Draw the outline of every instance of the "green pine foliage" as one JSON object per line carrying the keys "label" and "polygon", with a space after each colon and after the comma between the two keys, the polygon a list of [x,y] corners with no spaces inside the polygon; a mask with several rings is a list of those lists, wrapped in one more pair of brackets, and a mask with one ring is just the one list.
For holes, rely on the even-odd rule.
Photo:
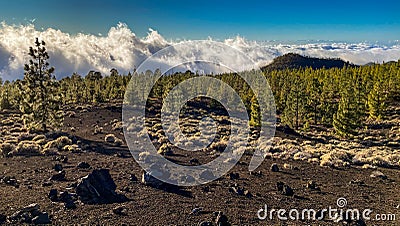
{"label": "green pine foliage", "polygon": [[[347,64],[343,67],[333,67],[328,69],[321,67],[304,67],[272,69],[265,70],[264,73],[271,89],[276,108],[276,112],[282,123],[296,129],[311,129],[315,126],[322,126],[334,129],[337,135],[347,137],[356,134],[357,130],[365,119],[378,120],[384,116],[386,109],[389,105],[400,101],[400,61],[388,63],[360,66]],[[54,69],[49,66],[48,62],[49,58],[43,43],[37,41],[34,48],[30,49],[31,60],[25,67],[25,76],[23,80],[9,81],[2,82],[0,89],[0,109],[20,109],[24,116],[27,127],[47,130],[49,126],[54,126],[53,122],[59,122],[58,113],[61,105],[78,104],[95,104],[99,103],[121,101],[128,89],[126,101],[131,102],[145,98],[145,90],[151,87],[141,87],[139,79],[155,79],[162,72],[158,69],[139,73],[135,70],[127,75],[122,75],[115,69],[111,69],[109,74],[102,74],[96,71],[90,71],[85,77],[75,73],[56,82],[53,75]],[[245,80],[235,73],[205,75],[220,80],[232,87],[242,100],[249,114],[251,125],[258,126],[261,119],[260,104],[254,97],[255,95]],[[189,71],[161,76],[149,95],[152,100],[165,98],[171,89],[181,82],[201,75]],[[187,92],[203,89],[218,92],[225,102],[234,104],[231,96],[222,95],[227,91],[222,87],[201,87],[205,84],[199,84]],[[215,107],[220,106],[215,100],[209,99],[209,107]],[[246,71],[245,76],[251,79],[254,71]],[[182,94],[178,94],[173,98],[182,99]],[[130,83],[132,76],[137,78]]]}
{"label": "green pine foliage", "polygon": [[34,47],[30,47],[29,52],[30,59],[28,64],[25,64],[24,71],[24,78],[21,83],[18,84],[22,102],[20,104],[20,109],[23,115],[22,115],[25,127],[30,130],[34,130],[47,131],[51,128],[55,128],[60,126],[62,122],[63,114],[61,110],[61,101],[59,93],[59,84],[54,75],[53,76],[54,68],[48,64],[49,56],[46,50],[44,41],[39,42],[38,38],[36,38],[35,45]]}

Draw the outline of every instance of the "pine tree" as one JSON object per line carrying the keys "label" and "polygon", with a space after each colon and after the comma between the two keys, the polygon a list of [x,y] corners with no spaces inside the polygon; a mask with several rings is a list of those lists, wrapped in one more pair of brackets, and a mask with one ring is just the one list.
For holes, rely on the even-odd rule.
{"label": "pine tree", "polygon": [[25,64],[24,69],[25,72],[23,81],[19,85],[19,89],[21,93],[22,101],[20,108],[22,115],[25,127],[30,130],[36,130],[47,131],[50,127],[54,128],[60,126],[63,119],[63,115],[61,109],[61,103],[60,96],[58,92],[58,83],[53,74],[54,68],[49,66],[48,59],[49,61],[49,56],[46,50],[44,41],[39,42],[38,38],[36,38],[35,47],[29,47],[29,54],[30,58],[29,64]]}
{"label": "pine tree", "polygon": [[376,82],[373,87],[373,88],[368,95],[368,104],[369,116],[372,118],[379,119],[381,118],[386,106],[385,107],[385,103],[386,95],[381,92],[382,88],[380,82]]}
{"label": "pine tree", "polygon": [[361,120],[361,114],[359,110],[357,99],[357,95],[354,91],[349,80],[349,77],[346,77],[346,73],[343,74],[342,91],[337,111],[333,116],[333,126],[337,134],[342,137],[349,137],[356,134],[356,129],[360,126]]}
{"label": "pine tree", "polygon": [[253,95],[253,98],[251,100],[251,114],[250,125],[253,126],[261,126],[261,115],[260,108],[259,104],[255,95]]}
{"label": "pine tree", "polygon": [[10,82],[8,81],[6,81],[2,86],[0,90],[1,91],[0,96],[0,109],[9,109],[13,106],[12,105],[10,101]]}

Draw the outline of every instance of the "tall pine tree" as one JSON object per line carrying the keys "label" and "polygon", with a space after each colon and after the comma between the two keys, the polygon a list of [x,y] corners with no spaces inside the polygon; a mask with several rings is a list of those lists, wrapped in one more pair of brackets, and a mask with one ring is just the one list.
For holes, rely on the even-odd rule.
{"label": "tall pine tree", "polygon": [[62,122],[63,116],[61,109],[61,102],[58,90],[58,83],[53,74],[54,68],[49,66],[48,59],[49,61],[49,56],[46,50],[44,41],[39,42],[38,38],[36,37],[35,46],[29,48],[29,55],[31,58],[29,64],[25,64],[24,69],[24,78],[19,87],[21,93],[22,101],[20,109],[23,114],[23,119],[25,127],[30,130],[38,130],[46,132],[50,128],[54,128],[60,126]]}

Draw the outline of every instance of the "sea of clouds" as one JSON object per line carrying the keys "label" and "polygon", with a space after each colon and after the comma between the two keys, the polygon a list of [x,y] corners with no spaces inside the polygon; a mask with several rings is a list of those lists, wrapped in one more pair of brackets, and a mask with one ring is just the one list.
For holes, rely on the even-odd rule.
{"label": "sea of clouds", "polygon": [[[29,59],[27,53],[29,48],[33,43],[36,37],[46,41],[50,59],[50,64],[56,68],[56,77],[60,78],[70,75],[74,72],[85,75],[91,70],[99,71],[105,75],[110,74],[110,70],[114,68],[125,74],[137,67],[146,59],[161,49],[188,41],[168,41],[155,30],[149,29],[148,36],[143,38],[137,37],[133,31],[125,24],[121,23],[111,28],[106,36],[79,33],[72,35],[56,29],[49,28],[44,30],[37,29],[33,24],[21,25],[9,25],[3,22],[0,26],[0,77],[4,80],[15,80],[23,77],[23,66]],[[263,42],[247,40],[239,36],[218,42],[226,44],[243,52],[254,61],[256,66],[263,66],[269,63],[276,57],[291,52],[314,57],[339,58],[360,65],[372,62],[377,63],[400,60],[400,40],[384,43],[368,43],[364,42],[358,43],[307,41],[287,43],[272,41]],[[186,62],[197,57],[202,54],[206,54],[212,56],[214,51],[220,51],[220,49],[207,45],[205,50],[201,47],[191,48],[180,48],[179,57],[164,60],[178,62]],[[192,64],[186,64],[187,69],[194,69]],[[217,66],[209,70],[217,70]]]}

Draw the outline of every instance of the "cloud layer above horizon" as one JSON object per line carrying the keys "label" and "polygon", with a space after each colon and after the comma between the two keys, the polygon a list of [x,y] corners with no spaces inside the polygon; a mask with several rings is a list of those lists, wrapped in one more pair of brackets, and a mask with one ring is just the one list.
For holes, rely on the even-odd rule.
{"label": "cloud layer above horizon", "polygon": [[[181,43],[186,41],[168,41],[160,35],[157,31],[150,29],[147,37],[140,38],[126,25],[121,23],[111,28],[106,36],[86,34],[81,33],[73,35],[55,29],[37,30],[33,24],[25,25],[9,25],[3,22],[0,26],[0,77],[4,80],[15,80],[23,77],[23,66],[28,60],[27,52],[37,36],[46,42],[50,58],[50,64],[56,68],[56,73],[57,78],[68,76],[75,72],[84,76],[91,70],[99,71],[107,76],[112,67],[125,74],[137,67],[146,59],[161,49],[172,45]],[[242,51],[255,62],[255,66],[263,66],[269,63],[276,57],[291,52],[314,57],[333,58],[339,58],[360,65],[372,62],[379,62],[396,61],[400,59],[400,41],[394,41],[388,44],[382,44],[330,42],[307,42],[297,43],[261,42],[247,40],[239,36],[234,38],[224,40],[220,42]],[[179,59],[165,59],[178,62],[190,61],[192,54],[203,54],[212,55],[218,48],[213,49],[208,47],[206,51],[195,51],[187,47]]]}

